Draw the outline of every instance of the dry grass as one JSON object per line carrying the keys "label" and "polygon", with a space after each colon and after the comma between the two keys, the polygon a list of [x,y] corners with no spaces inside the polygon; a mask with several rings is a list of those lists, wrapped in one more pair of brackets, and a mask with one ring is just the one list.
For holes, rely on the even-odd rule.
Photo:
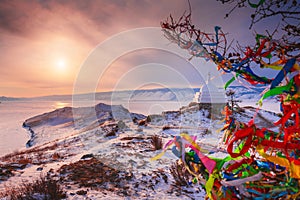
{"label": "dry grass", "polygon": [[128,190],[129,186],[126,186],[133,177],[131,173],[120,171],[106,165],[96,158],[92,158],[88,160],[81,160],[71,164],[62,166],[59,171],[61,181],[70,184],[70,183],[79,185],[79,187],[84,187],[96,190],[100,190],[102,189],[112,191],[121,196],[128,196]]}
{"label": "dry grass", "polygon": [[122,144],[118,146],[120,146],[123,148],[130,148],[134,150],[139,150],[137,151],[142,152],[146,151],[146,152],[150,151],[154,151],[160,148],[160,139],[162,139],[158,136],[153,139],[153,136],[146,136],[148,137],[142,136],[128,136],[120,139],[120,140],[126,142],[124,143],[120,143]]}
{"label": "dry grass", "polygon": [[153,135],[151,138],[151,143],[153,146],[154,150],[158,150],[162,149],[163,146],[162,139],[161,137],[157,135]]}
{"label": "dry grass", "polygon": [[[35,165],[39,165],[47,163],[50,163],[61,160],[67,157],[72,155],[73,154],[65,153],[56,153],[54,150],[61,148],[57,143],[53,143],[55,144],[44,146],[40,146],[28,149],[29,150],[20,151],[16,151],[10,154],[8,154],[2,157],[0,157],[0,181],[5,181],[16,174],[16,172],[25,168],[30,164]],[[64,147],[64,149],[68,148],[69,147]]]}
{"label": "dry grass", "polygon": [[61,157],[60,154],[56,153],[55,152],[52,156],[53,161],[54,160],[58,160],[62,158]]}
{"label": "dry grass", "polygon": [[28,165],[26,164],[31,164],[32,163],[32,159],[30,158],[25,158],[27,157],[18,159],[18,163],[21,164]]}
{"label": "dry grass", "polygon": [[41,176],[40,178],[32,182],[28,183],[23,182],[20,186],[15,187],[11,188],[6,188],[5,192],[0,193],[0,197],[5,198],[7,198],[11,200],[33,200],[37,199],[46,200],[58,200],[66,198],[66,194],[62,189],[58,182],[58,181],[55,180],[49,177],[45,177]]}
{"label": "dry grass", "polygon": [[31,157],[40,157],[44,155],[46,151],[49,151],[54,150],[58,148],[58,144],[56,143],[54,144],[49,146],[43,147],[42,148],[38,146],[24,151],[17,151],[10,154],[8,154],[0,158],[1,161],[9,163],[10,161],[10,163],[14,162],[15,163],[19,163],[20,159],[24,161],[24,159],[28,161],[28,163],[29,163],[33,162],[28,160],[32,160],[30,157],[29,155],[33,155]]}
{"label": "dry grass", "polygon": [[16,151],[10,154],[8,154],[2,158],[9,157],[10,157],[14,155],[20,155],[26,153],[33,153],[37,151],[41,151],[52,150],[56,149],[58,146],[57,142],[56,144],[55,142],[54,144],[47,146],[41,148],[40,146],[35,147],[28,150],[22,151]]}
{"label": "dry grass", "polygon": [[71,144],[63,144],[59,145],[56,143],[53,144],[45,146],[39,146],[22,151],[17,151],[10,154],[8,154],[2,157],[0,157],[0,161],[4,163],[8,163],[23,164],[27,165],[28,164],[39,165],[43,164],[50,163],[61,160],[73,155],[73,154],[66,151],[62,153],[58,153],[56,152],[61,150],[59,149],[63,149],[65,150],[73,147],[72,146]]}
{"label": "dry grass", "polygon": [[175,181],[175,185],[180,186],[187,186],[189,185],[189,181],[191,177],[190,173],[188,171],[185,167],[183,163],[178,161],[174,163],[173,163],[170,168],[171,175],[172,175]]}
{"label": "dry grass", "polygon": [[5,181],[9,178],[15,175],[14,174],[15,169],[8,165],[0,165],[0,181]]}
{"label": "dry grass", "polygon": [[150,139],[148,137],[138,136],[127,136],[125,137],[124,137],[120,139],[121,141],[128,140],[143,140]]}

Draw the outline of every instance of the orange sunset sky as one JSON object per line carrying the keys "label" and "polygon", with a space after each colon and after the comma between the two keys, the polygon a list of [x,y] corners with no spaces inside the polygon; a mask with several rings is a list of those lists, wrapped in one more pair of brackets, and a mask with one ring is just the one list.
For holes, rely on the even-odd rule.
{"label": "orange sunset sky", "polygon": [[[2,0],[0,6],[0,96],[19,97],[28,97],[61,94],[72,94],[76,79],[84,62],[95,47],[116,34],[136,28],[151,27],[159,27],[160,21],[166,19],[171,12],[177,19],[188,7],[188,2],[184,0],[75,0],[64,1],[44,0],[30,0],[26,1]],[[224,31],[230,33],[229,38],[245,42],[254,41],[254,31],[249,29],[251,10],[246,8],[233,13],[228,19],[224,19],[225,14],[230,10],[231,6],[225,6],[215,1],[191,0],[193,20],[196,25],[207,31],[211,32],[215,25],[221,26]],[[186,62],[177,60],[165,52],[154,50],[145,50],[132,53],[113,62],[106,73],[98,81],[97,91],[109,91],[114,89],[119,80],[135,66],[151,62],[157,58],[170,67],[185,69]],[[137,71],[123,82],[118,89],[135,89],[141,87],[151,87],[151,85],[136,85],[136,80],[152,79],[148,76],[163,76],[168,87],[182,87],[179,82],[166,75],[149,69],[148,72]],[[184,72],[191,85],[197,87],[202,79],[194,74],[193,70],[187,68]],[[255,30],[265,30],[265,24],[275,27],[276,22],[264,22],[264,25],[257,26]],[[159,71],[159,66],[152,69]],[[138,37],[135,42],[140,42]]]}

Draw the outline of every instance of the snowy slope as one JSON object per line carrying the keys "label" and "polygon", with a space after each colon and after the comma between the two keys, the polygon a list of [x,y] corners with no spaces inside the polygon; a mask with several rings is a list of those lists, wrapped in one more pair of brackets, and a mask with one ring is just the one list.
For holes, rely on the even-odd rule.
{"label": "snowy slope", "polygon": [[[204,199],[205,194],[199,185],[177,186],[170,172],[170,167],[177,158],[169,149],[160,160],[151,162],[150,158],[160,153],[162,150],[153,150],[152,139],[153,134],[161,137],[164,144],[184,131],[193,136],[197,136],[197,142],[209,153],[215,157],[222,157],[226,155],[217,148],[223,133],[218,131],[224,124],[222,113],[213,114],[210,107],[205,104],[191,104],[178,110],[163,112],[162,114],[145,116],[138,114],[131,113],[125,107],[118,105],[111,106],[101,103],[93,107],[85,107],[75,108],[67,107],[26,119],[23,125],[31,132],[31,139],[28,143],[29,149],[0,158],[1,169],[11,171],[11,173],[0,173],[0,194],[5,185],[15,185],[24,180],[28,180],[39,177],[41,173],[46,173],[60,180],[65,187],[69,199],[158,199]],[[257,115],[254,107],[247,107],[240,110],[235,117],[246,123],[256,115],[255,122],[259,126],[271,124],[279,119],[276,114],[268,111],[260,110]],[[121,182],[110,181],[103,184],[97,178],[99,174],[91,174],[94,168],[88,165],[99,167],[99,171],[117,172]],[[87,171],[80,173],[90,175],[89,177],[83,177],[84,182],[92,182],[97,189],[77,185],[79,180],[71,179],[72,175],[83,169]],[[150,98],[149,91],[140,91],[129,95],[139,100]],[[168,95],[164,96],[160,90],[152,91],[152,96],[160,97],[161,100],[173,98],[170,91],[163,91]],[[236,93],[245,99],[244,89]],[[76,193],[81,190],[87,191],[84,197]]]}
{"label": "snowy slope", "polygon": [[[24,125],[34,132],[34,136],[32,139],[32,147],[23,152],[17,152],[0,159],[0,164],[3,169],[13,170],[13,175],[7,174],[8,178],[0,173],[0,180],[8,180],[0,183],[0,193],[5,185],[14,185],[24,180],[29,180],[33,178],[39,177],[40,173],[47,173],[59,178],[63,183],[68,185],[66,189],[68,195],[68,199],[80,199],[84,198],[95,199],[125,199],[124,192],[128,195],[130,199],[154,199],[158,197],[164,199],[187,199],[194,198],[199,199],[204,199],[204,192],[198,187],[184,187],[180,189],[176,186],[168,168],[177,158],[168,150],[165,157],[155,162],[149,160],[161,151],[154,151],[151,142],[151,136],[157,134],[164,137],[163,141],[164,143],[173,137],[167,133],[163,132],[162,127],[154,123],[141,126],[126,118],[117,120],[112,117],[114,113],[121,114],[119,116],[126,116],[130,114],[127,110],[120,106],[111,106],[103,104],[98,104],[94,108],[97,114],[97,121],[94,121],[90,109],[86,108],[74,109],[80,111],[82,118],[76,119],[82,122],[81,126],[76,127],[72,118],[72,109],[68,107],[60,109],[31,118],[25,121]],[[124,174],[133,173],[134,176],[128,180],[125,178],[123,182],[99,185],[97,190],[93,190],[86,188],[80,188],[74,183],[67,178],[68,174],[76,173],[76,166],[79,167],[76,163],[82,163],[85,170],[89,168],[83,164],[89,160],[82,159],[84,156],[95,158],[98,166],[102,163],[112,170],[117,170],[121,179]],[[76,194],[78,191],[83,189],[88,192],[84,197]],[[131,114],[131,119],[142,119],[144,116],[136,114]],[[9,163],[22,163],[19,168],[12,167]],[[75,172],[69,171],[67,174],[64,170],[70,165],[70,170],[74,168]],[[111,184],[117,184],[117,190],[111,190]],[[92,181],[98,175],[94,175],[89,179]],[[171,118],[166,113],[167,119]]]}
{"label": "snowy slope", "polygon": [[[235,92],[234,97],[241,100],[245,102],[256,102],[260,99],[263,92],[265,88],[266,87],[253,87],[249,88],[242,86],[230,86],[227,88],[227,92],[228,90],[232,90]],[[276,102],[277,100],[273,97],[274,98],[269,97],[271,98],[264,100],[267,101]]]}
{"label": "snowy slope", "polygon": [[78,108],[66,107],[59,109],[33,117],[28,119],[23,123],[23,127],[28,129],[31,135],[31,139],[27,142],[27,146],[32,146],[36,144],[42,144],[66,137],[83,131],[90,128],[94,128],[102,124],[110,121],[123,120],[132,121],[133,118],[142,119],[146,117],[140,114],[131,113],[121,105],[116,105],[112,106],[100,103],[93,107],[84,107]]}

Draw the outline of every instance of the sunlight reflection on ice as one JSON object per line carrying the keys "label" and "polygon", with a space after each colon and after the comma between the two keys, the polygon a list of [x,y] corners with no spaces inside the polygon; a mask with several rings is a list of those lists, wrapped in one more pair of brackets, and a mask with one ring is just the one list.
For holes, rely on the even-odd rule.
{"label": "sunlight reflection on ice", "polygon": [[56,110],[57,109],[62,108],[64,107],[71,106],[70,103],[62,102],[55,102],[54,106]]}

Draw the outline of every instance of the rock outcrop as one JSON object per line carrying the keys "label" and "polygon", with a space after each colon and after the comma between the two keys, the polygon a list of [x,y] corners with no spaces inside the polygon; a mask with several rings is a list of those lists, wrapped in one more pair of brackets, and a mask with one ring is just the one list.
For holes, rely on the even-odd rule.
{"label": "rock outcrop", "polygon": [[[27,143],[27,147],[31,147],[37,143],[42,142],[43,143],[66,137],[76,132],[85,131],[89,129],[95,128],[99,126],[104,123],[113,122],[117,122],[121,120],[143,119],[147,117],[141,114],[130,113],[127,109],[120,105],[109,105],[100,103],[93,107],[81,107],[79,108],[65,107],[27,119],[23,124],[24,128],[28,129],[30,135],[30,139]],[[48,134],[44,134],[44,129],[46,126]],[[49,130],[52,130],[51,135],[49,135]]]}

